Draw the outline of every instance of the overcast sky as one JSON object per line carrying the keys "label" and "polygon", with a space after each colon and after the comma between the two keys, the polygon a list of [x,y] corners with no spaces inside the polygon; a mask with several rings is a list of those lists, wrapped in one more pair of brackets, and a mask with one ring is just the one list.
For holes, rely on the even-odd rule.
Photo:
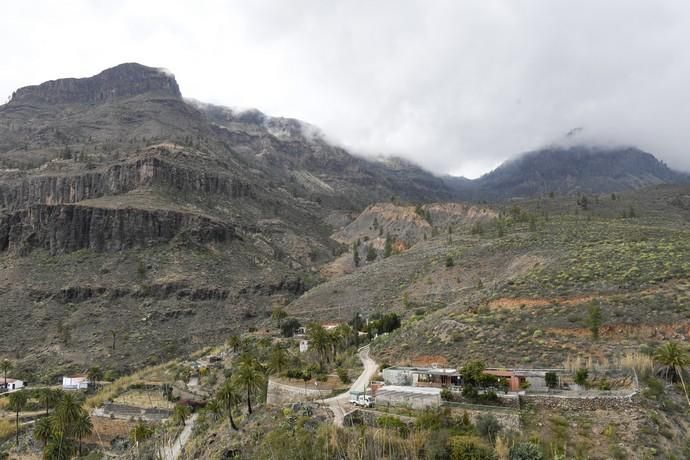
{"label": "overcast sky", "polygon": [[678,169],[690,169],[690,1],[599,0],[355,1],[294,0],[286,1],[149,1],[71,0],[44,1],[2,1],[0,96],[5,100],[16,88],[56,78],[89,76],[123,62],[136,62],[173,71],[184,96],[230,106],[257,108],[269,114],[299,118],[319,126],[331,138],[358,153],[400,155],[433,171],[475,177],[519,153],[558,141],[572,128],[583,127],[583,142],[639,145]]}

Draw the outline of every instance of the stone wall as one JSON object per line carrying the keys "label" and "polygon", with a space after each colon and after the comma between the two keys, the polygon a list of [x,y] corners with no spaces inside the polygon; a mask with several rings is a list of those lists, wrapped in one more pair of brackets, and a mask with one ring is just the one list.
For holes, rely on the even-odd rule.
{"label": "stone wall", "polygon": [[267,392],[267,404],[272,405],[281,405],[294,402],[309,400],[318,400],[325,399],[332,396],[332,390],[319,390],[309,386],[305,389],[304,385],[296,386],[289,385],[277,382],[273,378],[269,378]]}
{"label": "stone wall", "polygon": [[520,396],[521,405],[528,404],[543,408],[569,410],[625,410],[634,408],[639,405],[636,392],[632,392],[626,396],[618,396],[594,395],[590,396],[580,395],[569,396],[559,395],[536,395],[528,394]]}

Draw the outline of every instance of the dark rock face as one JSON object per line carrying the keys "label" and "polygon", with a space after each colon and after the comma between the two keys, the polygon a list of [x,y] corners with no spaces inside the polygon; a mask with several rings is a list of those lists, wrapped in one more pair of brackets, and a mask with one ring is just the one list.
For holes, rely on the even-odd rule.
{"label": "dark rock face", "polygon": [[23,254],[35,248],[42,248],[48,250],[50,254],[66,253],[81,249],[89,249],[101,252],[109,252],[141,247],[146,247],[178,239],[182,242],[201,244],[216,242],[227,242],[237,237],[235,229],[227,224],[194,214],[162,210],[147,210],[128,208],[120,209],[98,208],[74,205],[38,205],[0,217],[0,251],[8,251]]}
{"label": "dark rock face", "polygon": [[251,196],[253,188],[248,184],[228,176],[180,166],[157,157],[148,157],[131,162],[113,165],[102,171],[87,172],[79,175],[52,175],[36,176],[17,182],[0,183],[0,207],[10,210],[15,210],[36,204],[46,204],[51,205],[75,203],[85,200],[126,193],[143,186],[162,185],[178,191],[205,194],[218,194],[232,198]]}
{"label": "dark rock face", "polygon": [[156,96],[165,97],[180,98],[181,94],[175,78],[164,71],[134,63],[126,63],[106,70],[92,77],[84,78],[70,78],[54,80],[37,85],[20,88],[13,95],[9,104],[18,105],[64,104],[77,103],[100,103],[120,98],[130,97],[146,93]]}

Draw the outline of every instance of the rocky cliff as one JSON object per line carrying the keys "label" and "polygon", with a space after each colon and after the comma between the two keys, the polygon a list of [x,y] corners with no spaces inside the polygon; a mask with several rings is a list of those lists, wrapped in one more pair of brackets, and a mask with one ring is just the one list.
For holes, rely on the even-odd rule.
{"label": "rocky cliff", "polygon": [[195,243],[200,244],[228,241],[236,237],[236,231],[230,225],[197,215],[179,212],[159,210],[97,208],[77,205],[38,205],[17,211],[0,217],[0,251],[8,251],[23,254],[35,248],[44,248],[52,255],[83,249],[98,251],[119,251],[127,249],[145,247],[168,242],[176,239],[185,244]]}
{"label": "rocky cliff", "polygon": [[65,104],[89,104],[100,103],[143,94],[147,94],[151,97],[165,97],[180,98],[181,94],[175,78],[165,70],[148,67],[135,63],[126,63],[106,70],[93,77],[85,78],[68,78],[49,81],[38,85],[29,86],[18,89],[12,96],[9,106],[26,105]]}

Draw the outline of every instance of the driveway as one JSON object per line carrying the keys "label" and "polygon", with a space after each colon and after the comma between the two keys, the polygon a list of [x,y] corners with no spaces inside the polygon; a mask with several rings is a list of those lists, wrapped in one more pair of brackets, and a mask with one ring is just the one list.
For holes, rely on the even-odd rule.
{"label": "driveway", "polygon": [[334,415],[334,424],[338,426],[343,426],[344,414],[351,412],[353,408],[349,402],[349,395],[351,391],[364,391],[372,378],[378,370],[378,366],[376,362],[369,357],[369,347],[368,345],[359,349],[359,356],[364,366],[364,370],[359,376],[350,388],[350,390],[334,397],[324,400],[324,403],[330,408]]}

